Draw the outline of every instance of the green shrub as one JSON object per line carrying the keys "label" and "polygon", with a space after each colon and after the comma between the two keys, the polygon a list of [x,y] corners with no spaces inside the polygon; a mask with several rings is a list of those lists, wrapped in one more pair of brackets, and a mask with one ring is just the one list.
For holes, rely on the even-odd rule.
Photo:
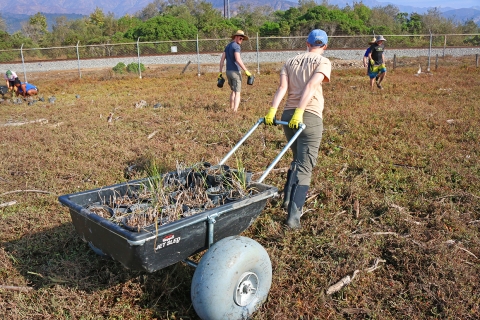
{"label": "green shrub", "polygon": [[[139,69],[139,64],[137,63],[131,62],[133,63],[128,64],[126,68],[128,72],[133,73],[138,73]],[[141,62],[140,65],[140,69],[142,72],[145,71],[145,68],[143,64]]]}
{"label": "green shrub", "polygon": [[121,74],[125,73],[127,67],[126,66],[123,62],[119,62],[116,66],[112,68],[115,73]]}

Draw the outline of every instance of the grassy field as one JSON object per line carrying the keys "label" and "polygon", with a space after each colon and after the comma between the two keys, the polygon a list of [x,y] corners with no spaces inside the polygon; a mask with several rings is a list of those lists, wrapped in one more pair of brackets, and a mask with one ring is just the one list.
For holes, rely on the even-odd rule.
{"label": "grassy field", "polygon": [[[244,234],[258,241],[269,253],[273,267],[273,281],[268,300],[252,318],[261,319],[480,319],[479,273],[480,269],[480,69],[468,58],[444,59],[434,73],[415,75],[419,65],[414,61],[388,73],[383,90],[370,91],[364,69],[333,69],[331,83],[325,85],[324,135],[300,231],[284,229],[285,211],[281,209],[281,198],[272,199],[257,220]],[[279,65],[264,66],[252,86],[244,86],[239,113],[231,113],[228,106],[229,88],[216,88],[216,72],[197,76],[194,69],[180,75],[183,66],[167,66],[147,69],[142,80],[130,75],[116,76],[109,70],[83,72],[81,80],[74,72],[49,75],[33,74],[28,79],[38,86],[45,101],[32,104],[0,103],[0,205],[0,318],[8,319],[198,319],[190,301],[190,287],[194,269],[181,263],[150,273],[127,270],[117,262],[100,258],[75,233],[68,210],[58,203],[58,196],[126,181],[124,168],[154,161],[163,172],[175,169],[177,163],[191,164],[201,161],[218,162],[267,110],[278,83]],[[262,172],[285,143],[281,128],[261,126],[235,155],[253,173]],[[275,170],[264,181],[281,189],[286,178],[285,170]],[[343,278],[355,275],[351,283],[335,293],[327,294],[327,289]],[[289,151],[275,168],[286,168],[292,159]],[[142,108],[135,107],[142,99],[148,104]],[[52,96],[57,98],[53,104],[47,100]],[[146,176],[140,170],[134,177]]]}

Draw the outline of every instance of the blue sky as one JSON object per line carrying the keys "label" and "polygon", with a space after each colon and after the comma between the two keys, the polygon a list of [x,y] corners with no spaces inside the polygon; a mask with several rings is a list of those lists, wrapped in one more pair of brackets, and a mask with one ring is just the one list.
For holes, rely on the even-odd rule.
{"label": "blue sky", "polygon": [[476,6],[480,6],[480,0],[459,0],[455,1],[449,0],[376,0],[381,3],[388,2],[397,5],[411,6],[420,8],[425,7],[440,7],[444,8],[449,7],[457,9],[460,8],[468,8]]}

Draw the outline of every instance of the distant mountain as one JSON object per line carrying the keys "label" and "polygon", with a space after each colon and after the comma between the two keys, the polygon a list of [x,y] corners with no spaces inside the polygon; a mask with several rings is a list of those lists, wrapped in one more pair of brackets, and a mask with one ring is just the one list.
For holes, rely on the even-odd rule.
{"label": "distant mountain", "polygon": [[111,12],[120,17],[128,13],[133,13],[142,9],[154,0],[60,0],[56,1],[52,0],[0,0],[0,13],[4,16],[11,13],[20,14],[33,15],[39,12],[61,14],[73,14],[90,15],[98,7],[102,9],[105,13]]}
{"label": "distant mountain", "polygon": [[211,3],[212,3],[213,7],[219,9],[223,12],[224,4],[229,3],[231,11],[233,11],[241,5],[245,6],[249,5],[253,7],[262,6],[268,6],[276,10],[280,10],[284,11],[289,9],[290,7],[294,7],[298,6],[298,1],[291,1],[269,0],[230,0],[229,2],[221,0],[206,0]]}
{"label": "distant mountain", "polygon": [[[12,0],[0,0],[0,14],[7,24],[7,32],[12,33],[21,29],[21,22],[27,22],[30,16],[40,12],[46,15],[49,28],[54,24],[57,16],[65,16],[69,19],[77,19],[83,16],[87,16],[94,12],[97,7],[103,10],[104,14],[112,13],[118,18],[128,14],[134,14],[146,7],[146,6],[154,0],[60,0],[56,1],[50,0]],[[246,6],[249,5],[253,7],[260,6],[269,6],[276,10],[280,10],[284,11],[299,4],[297,0],[290,1],[282,0],[229,0],[230,12],[233,16],[240,5]],[[475,21],[479,24],[479,13],[480,7],[465,9],[439,8],[444,13],[446,17],[454,19],[454,21],[463,22],[470,19]],[[336,5],[340,8],[360,2],[371,8],[381,6],[385,6],[389,4],[388,2],[381,2],[374,0],[327,0],[329,4]],[[396,5],[401,12],[424,14],[431,8]],[[225,0],[206,0],[212,3],[212,5],[223,13]],[[323,0],[315,0],[319,5]]]}
{"label": "distant mountain", "polygon": [[480,25],[480,9],[475,9],[472,8],[468,9],[456,9],[442,12],[443,16],[457,22],[464,23],[470,20],[472,20],[478,25]]}
{"label": "distant mountain", "polygon": [[[7,30],[6,30],[9,34],[13,34],[17,31],[21,30],[22,24],[28,22],[30,15],[24,14],[20,14],[11,13],[7,14],[2,14],[2,17],[5,21],[7,26]],[[85,15],[77,14],[62,14],[42,13],[46,18],[49,32],[52,30],[52,26],[56,24],[56,19],[61,16],[66,17],[67,20],[74,20],[81,19]]]}

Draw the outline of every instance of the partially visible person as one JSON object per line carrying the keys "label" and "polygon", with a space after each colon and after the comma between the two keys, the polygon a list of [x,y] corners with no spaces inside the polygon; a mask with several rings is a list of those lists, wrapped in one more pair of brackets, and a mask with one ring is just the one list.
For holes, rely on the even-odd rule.
{"label": "partially visible person", "polygon": [[15,81],[16,92],[16,96],[22,95],[25,99],[28,95],[29,96],[37,95],[39,90],[38,89],[35,85],[26,82],[22,82],[17,78]]}
{"label": "partially visible person", "polygon": [[19,78],[18,77],[17,75],[14,71],[8,70],[7,70],[4,76],[6,83],[7,86],[9,91],[13,91],[15,88],[15,80]]}
{"label": "partially visible person", "polygon": [[383,89],[381,83],[383,82],[387,70],[385,65],[386,61],[384,51],[385,53],[385,48],[384,43],[387,40],[382,35],[376,36],[376,42],[370,46],[370,51],[368,55],[369,63],[370,61],[369,71],[370,85],[373,90],[375,81],[378,89]]}
{"label": "partially visible person", "polygon": [[231,89],[230,104],[231,109],[235,112],[237,111],[240,103],[242,80],[241,71],[244,70],[248,78],[251,74],[246,67],[243,62],[240,55],[241,48],[240,45],[243,41],[249,39],[242,30],[239,30],[231,36],[232,40],[225,48],[220,61],[219,72],[220,70],[219,79],[222,75],[223,67],[226,59],[226,72],[228,83]]}
{"label": "partially visible person", "polygon": [[307,52],[288,59],[280,71],[280,83],[273,99],[272,104],[264,120],[266,125],[274,124],[275,115],[282,100],[288,91],[286,103],[281,117],[282,121],[289,122],[282,127],[286,138],[289,142],[297,131],[299,124],[303,123],[307,126],[291,146],[293,160],[287,174],[287,179],[284,189],[284,200],[283,207],[287,209],[286,225],[293,229],[301,228],[300,219],[311,180],[312,170],[316,164],[323,131],[323,117],[324,101],[322,83],[330,81],[331,69],[331,61],[322,55],[327,48],[328,37],[324,30],[316,29],[311,31],[307,39]]}
{"label": "partially visible person", "polygon": [[368,43],[369,47],[366,50],[363,57],[363,66],[367,68],[366,74],[368,75],[369,71],[370,64],[369,61],[369,54],[371,51],[371,47],[376,41],[375,37]]}

